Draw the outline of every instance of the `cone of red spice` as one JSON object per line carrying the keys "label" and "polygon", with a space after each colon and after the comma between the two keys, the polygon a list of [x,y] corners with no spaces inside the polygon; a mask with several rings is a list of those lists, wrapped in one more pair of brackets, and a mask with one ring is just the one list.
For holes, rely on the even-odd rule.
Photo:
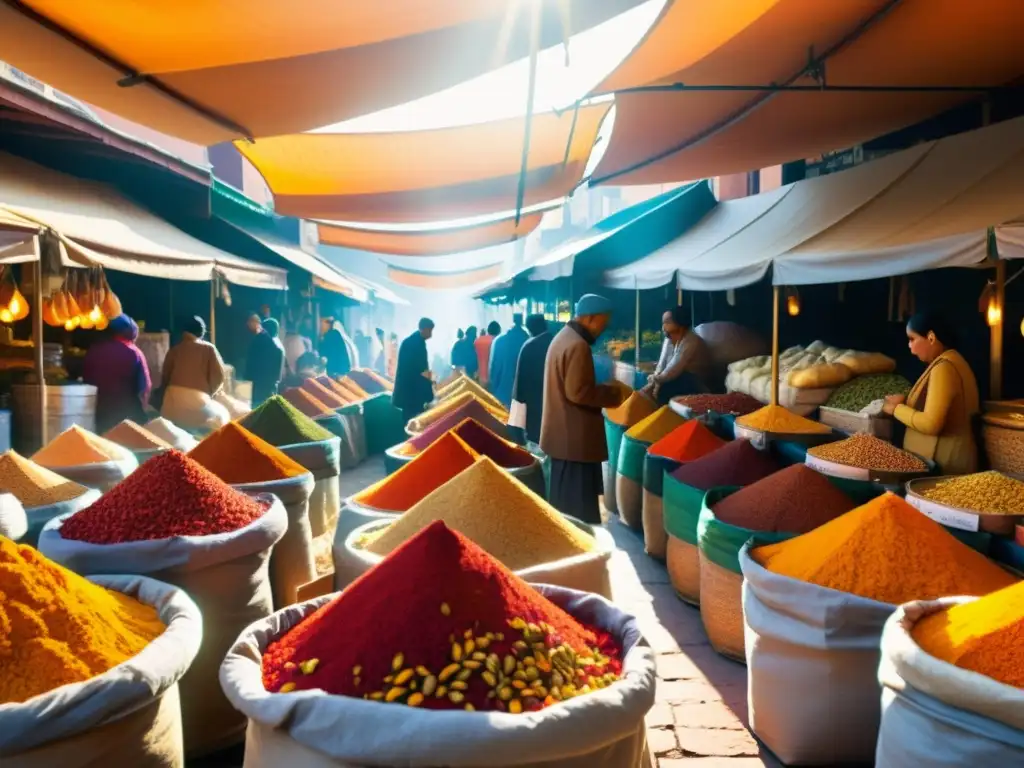
{"label": "cone of red spice", "polygon": [[326,375],[316,377],[315,381],[320,385],[334,393],[346,403],[350,403],[352,400],[350,393],[343,387]]}
{"label": "cone of red spice", "polygon": [[406,511],[443,484],[473,464],[480,455],[457,436],[449,432],[394,473],[354,496],[356,502],[378,509],[396,512]]}
{"label": "cone of red spice", "polygon": [[706,491],[716,487],[737,486],[746,486],[757,482],[780,470],[780,466],[770,453],[758,450],[752,446],[748,440],[739,439],[728,443],[695,461],[685,464],[671,474],[674,479],[695,489]]}
{"label": "cone of red spice", "polygon": [[263,515],[269,506],[232,488],[208,470],[179,451],[171,450],[148,460],[143,465],[90,506],[74,514],[63,523],[60,533],[63,538],[98,544],[111,544],[161,539],[179,536],[204,536],[232,532],[248,526]]}
{"label": "cone of red spice", "polygon": [[790,533],[806,533],[855,508],[857,504],[825,477],[802,464],[796,464],[768,476],[728,496],[715,505],[712,510],[718,520],[736,526],[756,531]]}
{"label": "cone of red spice", "polygon": [[208,436],[187,455],[227,483],[236,484],[258,483],[286,479],[305,474],[308,470],[281,451],[234,422],[230,422]]}
{"label": "cone of red spice", "polygon": [[678,427],[661,439],[651,445],[648,451],[651,455],[659,456],[683,463],[694,461],[723,446],[725,442],[714,434],[698,420],[691,420]]}
{"label": "cone of red spice", "polygon": [[316,399],[332,409],[346,405],[347,401],[331,389],[325,387],[314,379],[308,378],[302,382],[302,388]]}
{"label": "cone of red spice", "polygon": [[[467,538],[438,522],[420,532],[324,606],[268,647],[263,658],[263,683],[270,692],[319,689],[328,693],[433,709],[532,711],[556,702],[555,697],[519,694],[525,688],[511,686],[513,668],[525,669],[526,656],[537,669],[522,681],[546,679],[552,669],[550,649],[566,645],[579,657],[594,662],[584,675],[600,674],[603,680],[592,687],[604,687],[621,673],[621,651],[606,632],[585,627],[499,563]],[[507,673],[509,696],[488,695]],[[524,637],[540,645],[530,647]]]}
{"label": "cone of red spice", "polygon": [[429,426],[420,434],[409,439],[406,443],[417,451],[422,451],[443,435],[467,419],[471,419],[498,436],[506,437],[508,433],[506,427],[488,411],[481,401],[475,398],[471,398],[465,403]]}
{"label": "cone of red spice", "polygon": [[290,403],[303,414],[311,418],[315,418],[333,413],[333,409],[321,401],[302,388],[296,387],[292,387],[281,393],[282,397]]}

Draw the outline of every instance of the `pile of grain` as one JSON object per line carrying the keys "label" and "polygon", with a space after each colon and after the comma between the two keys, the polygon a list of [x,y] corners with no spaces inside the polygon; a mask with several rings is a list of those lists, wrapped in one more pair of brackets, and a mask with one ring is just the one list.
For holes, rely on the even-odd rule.
{"label": "pile of grain", "polygon": [[988,471],[943,480],[930,489],[922,491],[921,495],[933,501],[983,514],[1024,515],[1024,482],[1015,479],[996,471]]}
{"label": "pile of grain", "polygon": [[823,460],[847,466],[871,470],[905,473],[919,473],[927,471],[927,466],[922,459],[872,435],[864,433],[859,433],[843,440],[809,448],[808,454]]}
{"label": "pile of grain", "polygon": [[126,449],[116,443],[101,437],[77,425],[73,425],[56,437],[32,456],[33,461],[40,465],[53,468],[70,467],[124,460],[132,456]]}
{"label": "pile of grain", "polygon": [[12,494],[27,508],[49,505],[79,497],[87,491],[85,487],[71,481],[48,469],[37,464],[13,451],[9,451],[0,456],[0,492]]}
{"label": "pile of grain", "polygon": [[168,449],[173,447],[170,443],[129,419],[125,419],[117,425],[106,432],[103,437],[133,451],[142,451]]}

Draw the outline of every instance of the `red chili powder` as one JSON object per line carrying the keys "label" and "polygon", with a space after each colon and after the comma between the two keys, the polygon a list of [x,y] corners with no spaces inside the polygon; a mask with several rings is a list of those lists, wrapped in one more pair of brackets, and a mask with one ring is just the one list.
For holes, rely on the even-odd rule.
{"label": "red chili powder", "polygon": [[305,474],[308,470],[280,450],[234,422],[230,422],[202,440],[188,455],[192,459],[229,484],[254,483],[286,479]]}
{"label": "red chili powder", "polygon": [[858,505],[824,476],[802,464],[796,464],[779,471],[732,494],[713,507],[714,516],[725,523],[752,530],[770,532],[806,533],[854,509]]}
{"label": "red chili powder", "polygon": [[780,465],[769,452],[756,450],[747,439],[739,439],[730,442],[695,461],[687,463],[672,473],[672,477],[684,484],[703,491],[725,486],[746,486],[757,482],[780,470]]}
{"label": "red chili powder", "polygon": [[[329,694],[362,697],[394,687],[384,679],[406,669],[418,670],[411,679],[422,683],[426,672],[437,677],[451,662],[454,642],[464,643],[464,639],[502,634],[484,646],[487,654],[514,655],[513,641],[523,638],[508,622],[518,618],[537,625],[547,623],[554,631],[545,645],[566,644],[582,656],[595,647],[612,659],[608,671],[621,672],[620,652],[606,633],[587,628],[528,585],[470,540],[438,521],[417,534],[332,600],[267,648],[262,660],[264,687],[275,693],[288,683],[288,690],[322,689]],[[500,710],[497,699],[486,697],[489,687],[483,678],[483,660],[466,682],[465,701],[454,705],[448,698],[426,697],[421,706],[432,709],[462,709],[467,702],[478,710]],[[305,675],[300,665],[316,658],[315,668]]]}
{"label": "red chili powder", "polygon": [[297,409],[305,415],[311,418],[315,418],[333,413],[333,409],[326,404],[316,398],[308,392],[298,387],[292,387],[281,393],[283,397]]}
{"label": "red chili powder", "polygon": [[508,436],[507,427],[494,417],[478,399],[472,397],[464,404],[432,424],[420,434],[408,440],[408,444],[416,450],[421,451],[430,445],[443,435],[467,419],[472,419],[493,433],[503,438]]}
{"label": "red chili powder", "polygon": [[316,399],[332,409],[346,405],[347,401],[337,394],[332,390],[325,387],[314,379],[308,378],[302,382],[302,388]]}
{"label": "red chili powder", "polygon": [[394,473],[356,495],[355,501],[378,509],[396,512],[405,512],[434,490],[473,464],[480,455],[459,437],[449,432]]}
{"label": "red chili powder", "polygon": [[690,420],[675,429],[660,440],[651,445],[648,450],[651,454],[682,462],[692,462],[723,446],[725,442],[714,434],[702,423],[696,420]]}
{"label": "red chili powder", "polygon": [[64,522],[59,532],[64,538],[99,544],[110,544],[168,538],[178,536],[204,536],[235,531],[247,526],[262,516],[268,507],[232,488],[204,467],[177,450],[171,450],[149,460],[90,506],[78,512]]}

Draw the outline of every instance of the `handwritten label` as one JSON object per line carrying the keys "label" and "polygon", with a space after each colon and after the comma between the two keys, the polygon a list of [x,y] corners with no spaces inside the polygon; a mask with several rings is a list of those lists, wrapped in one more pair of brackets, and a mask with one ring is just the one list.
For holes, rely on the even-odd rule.
{"label": "handwritten label", "polygon": [[736,439],[745,439],[749,441],[753,447],[759,450],[764,450],[767,446],[767,434],[759,430],[749,428],[736,423],[734,426],[734,435]]}
{"label": "handwritten label", "polygon": [[980,519],[978,515],[960,511],[944,505],[936,503],[910,492],[906,498],[909,503],[925,515],[938,523],[954,528],[974,532],[979,531]]}
{"label": "handwritten label", "polygon": [[805,458],[805,465],[810,468],[822,474],[847,479],[863,481],[868,481],[870,478],[870,472],[866,469],[844,465],[837,463],[825,460],[808,453]]}

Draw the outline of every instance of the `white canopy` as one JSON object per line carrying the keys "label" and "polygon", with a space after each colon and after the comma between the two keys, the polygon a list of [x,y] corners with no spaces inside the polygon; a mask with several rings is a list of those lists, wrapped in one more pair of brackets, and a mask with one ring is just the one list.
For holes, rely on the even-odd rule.
{"label": "white canopy", "polygon": [[26,221],[37,227],[49,228],[61,239],[72,261],[82,265],[100,265],[110,269],[169,279],[199,281],[210,280],[216,271],[232,283],[260,288],[287,289],[287,272],[238,257],[196,239],[124,198],[104,184],[77,179],[13,156],[0,153],[0,209],[10,219]]}

